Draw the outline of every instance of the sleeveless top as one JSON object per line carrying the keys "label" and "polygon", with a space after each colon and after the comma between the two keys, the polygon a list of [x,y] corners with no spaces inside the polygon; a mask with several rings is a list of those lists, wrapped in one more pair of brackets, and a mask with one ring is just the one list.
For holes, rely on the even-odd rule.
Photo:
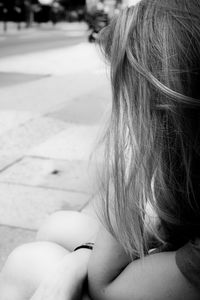
{"label": "sleeveless top", "polygon": [[182,247],[177,250],[176,253],[176,263],[179,269],[186,279],[194,286],[199,290],[200,290],[200,238],[196,238],[195,240],[190,241]]}

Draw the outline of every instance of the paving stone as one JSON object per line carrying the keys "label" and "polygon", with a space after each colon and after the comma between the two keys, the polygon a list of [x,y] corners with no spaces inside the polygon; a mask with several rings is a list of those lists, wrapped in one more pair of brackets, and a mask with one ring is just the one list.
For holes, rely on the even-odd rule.
{"label": "paving stone", "polygon": [[6,72],[17,72],[29,74],[42,74],[60,75],[84,72],[94,70],[97,68],[104,68],[104,63],[102,59],[101,60],[97,50],[94,45],[85,42],[74,46],[57,49],[52,49],[35,53],[29,53],[24,56],[23,54],[1,59],[0,60],[0,70]]}
{"label": "paving stone", "polygon": [[56,211],[65,209],[68,210],[74,210],[78,211],[82,209],[91,198],[88,194],[75,192],[71,192],[52,189],[34,187],[30,187],[19,185],[12,184],[0,183],[0,224],[14,226],[31,229],[38,229],[44,219],[50,214]]}
{"label": "paving stone", "polygon": [[27,82],[38,80],[42,78],[46,77],[46,75],[29,74],[25,74],[17,72],[0,72],[0,86],[1,88],[7,86],[11,86],[13,85],[22,83]]}
{"label": "paving stone", "polygon": [[38,118],[39,114],[25,111],[6,110],[0,110],[0,134],[3,135],[1,134],[24,123],[32,119]]}
{"label": "paving stone", "polygon": [[25,151],[36,144],[42,142],[50,137],[55,134],[69,126],[61,121],[46,117],[42,117],[30,121],[23,124],[11,130],[0,136],[0,154],[7,154],[11,151],[12,152],[20,153]]}
{"label": "paving stone", "polygon": [[88,215],[93,217],[98,220],[99,220],[100,216],[99,214],[101,210],[100,208],[101,202],[100,196],[97,194],[95,195],[94,195],[88,203],[83,207],[82,212]]}
{"label": "paving stone", "polygon": [[2,226],[1,224],[0,229],[0,271],[8,256],[17,246],[33,241],[35,237],[36,232],[34,231],[18,228],[7,226]]}
{"label": "paving stone", "polygon": [[18,159],[23,157],[30,148],[41,143],[45,141],[53,135],[56,134],[64,129],[68,126],[65,122],[45,117],[35,119],[31,120],[6,132],[0,136],[0,170],[4,169],[7,163],[7,166],[14,162]]}
{"label": "paving stone", "polygon": [[62,160],[46,159],[34,157],[25,157],[24,159],[18,162],[5,170],[4,172],[0,173],[0,182],[4,182],[11,183],[27,185],[32,186],[43,187],[80,192],[84,192],[90,194],[94,194],[96,185],[95,182],[95,166],[85,161],[66,161]]}
{"label": "paving stone", "polygon": [[94,71],[89,71],[76,74],[69,74],[62,76],[56,76],[44,78],[43,79],[31,82],[15,85],[11,87],[5,87],[2,89],[0,89],[0,109],[12,109],[29,111],[33,112],[48,113],[54,111],[56,111],[68,102],[69,102],[78,97],[82,98],[81,97],[85,94],[91,93],[93,90],[93,98],[95,98],[97,88],[100,87],[103,89],[109,87],[108,78],[102,73],[94,73]]}
{"label": "paving stone", "polygon": [[51,138],[46,142],[29,151],[28,155],[58,159],[69,160],[73,160],[88,161],[92,153],[95,148],[97,142],[97,138],[99,134],[99,126],[88,126],[72,124],[65,130],[64,130],[55,136]]}
{"label": "paving stone", "polygon": [[109,83],[107,87],[105,84],[96,88],[95,94],[94,91],[86,94],[84,94],[80,97],[76,98],[64,105],[58,110],[48,115],[48,116],[62,120],[68,122],[72,122],[78,124],[84,124],[93,125],[98,123],[101,121],[102,117],[109,106],[112,98]]}

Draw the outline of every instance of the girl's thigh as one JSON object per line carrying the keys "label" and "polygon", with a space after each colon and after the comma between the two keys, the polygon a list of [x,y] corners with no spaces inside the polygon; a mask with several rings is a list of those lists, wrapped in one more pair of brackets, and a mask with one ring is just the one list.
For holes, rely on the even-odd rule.
{"label": "girl's thigh", "polygon": [[69,253],[67,250],[60,246],[53,243],[47,242],[35,242],[20,246],[13,251],[8,258],[4,266],[0,275],[0,294],[2,300],[22,300],[29,299],[38,287],[44,278],[48,275],[51,270],[63,257]]}
{"label": "girl's thigh", "polygon": [[37,237],[37,241],[50,241],[60,245],[65,248],[71,251],[78,246],[86,242],[94,242],[99,228],[99,221],[93,217],[90,216],[83,213],[78,212],[74,211],[60,211],[53,214],[49,217],[47,219],[42,226],[38,232]]}

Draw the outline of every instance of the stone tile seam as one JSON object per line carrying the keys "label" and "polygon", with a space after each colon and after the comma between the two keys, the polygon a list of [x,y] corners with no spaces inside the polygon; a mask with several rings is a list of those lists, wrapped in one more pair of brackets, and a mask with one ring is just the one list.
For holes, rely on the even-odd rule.
{"label": "stone tile seam", "polygon": [[5,181],[0,179],[0,183],[2,183],[6,185],[10,185],[26,187],[34,188],[39,189],[52,190],[56,191],[60,192],[58,191],[66,192],[88,195],[88,196],[92,194],[88,192],[87,192],[80,190],[82,191],[78,191],[73,189],[60,189],[52,187],[39,185],[35,186],[37,185],[31,185],[20,183],[10,181],[10,182],[5,180]]}
{"label": "stone tile seam", "polygon": [[88,166],[88,170],[89,169],[93,163],[94,166],[94,163],[91,162],[86,160],[87,161],[83,160],[74,160],[73,158],[73,160],[61,158],[61,159],[48,156],[33,155],[31,154],[29,155],[24,155],[23,158],[37,159],[44,160],[51,160],[56,161],[60,162],[58,161],[69,162],[73,162],[77,163],[88,162],[86,165]]}
{"label": "stone tile seam", "polygon": [[11,225],[7,224],[4,224],[0,223],[0,230],[2,227],[6,227],[11,229],[15,229],[18,230],[16,229],[24,230],[32,232],[37,232],[37,230],[24,227]]}
{"label": "stone tile seam", "polygon": [[95,194],[93,194],[89,200],[87,200],[89,201],[85,203],[85,204],[81,207],[82,208],[77,211],[82,212],[94,198],[95,196]]}
{"label": "stone tile seam", "polygon": [[16,164],[17,164],[21,161],[23,160],[23,156],[21,156],[19,157],[12,162],[7,165],[1,169],[0,170],[0,174],[7,170],[8,169],[12,167]]}

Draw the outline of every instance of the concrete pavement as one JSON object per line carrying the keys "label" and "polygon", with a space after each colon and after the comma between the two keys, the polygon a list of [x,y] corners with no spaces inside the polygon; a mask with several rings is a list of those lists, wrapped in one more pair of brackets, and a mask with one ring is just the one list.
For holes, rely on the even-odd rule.
{"label": "concrete pavement", "polygon": [[89,163],[90,155],[94,150],[102,129],[105,111],[109,110],[111,94],[104,63],[94,46],[85,42],[75,46],[13,56],[8,58],[0,59],[0,72],[7,74],[16,74],[35,75],[27,82],[19,82],[1,87],[0,92],[0,268],[11,250],[19,244],[33,240],[37,229],[49,214],[61,209],[81,211],[96,195],[95,162]]}

